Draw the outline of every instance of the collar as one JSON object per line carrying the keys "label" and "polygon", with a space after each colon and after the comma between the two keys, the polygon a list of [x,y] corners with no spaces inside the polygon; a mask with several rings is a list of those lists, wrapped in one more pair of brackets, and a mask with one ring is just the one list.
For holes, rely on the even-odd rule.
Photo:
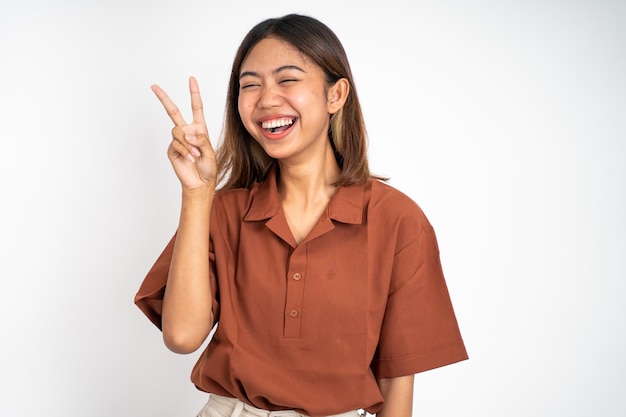
{"label": "collar", "polygon": [[[339,187],[331,199],[328,205],[327,212],[330,219],[340,222],[350,224],[361,224],[363,221],[363,215],[366,203],[366,185],[350,185],[352,186]],[[245,221],[256,221],[265,220],[274,217],[282,208],[277,186],[277,168],[273,167],[269,172],[265,180],[261,183],[255,185],[252,190],[253,195],[250,208],[244,218]]]}

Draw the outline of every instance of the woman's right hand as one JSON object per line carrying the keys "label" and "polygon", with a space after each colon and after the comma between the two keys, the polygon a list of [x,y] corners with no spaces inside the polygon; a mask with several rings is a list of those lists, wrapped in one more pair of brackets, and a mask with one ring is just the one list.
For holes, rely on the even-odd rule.
{"label": "woman's right hand", "polygon": [[172,141],[168,148],[168,156],[177,176],[180,181],[184,191],[197,191],[210,188],[214,191],[217,181],[217,165],[214,151],[211,145],[203,113],[203,106],[197,82],[194,77],[190,77],[189,86],[193,119],[192,123],[187,124],[183,118],[178,108],[163,90],[157,84],[150,87],[164,107],[175,126],[172,130]]}

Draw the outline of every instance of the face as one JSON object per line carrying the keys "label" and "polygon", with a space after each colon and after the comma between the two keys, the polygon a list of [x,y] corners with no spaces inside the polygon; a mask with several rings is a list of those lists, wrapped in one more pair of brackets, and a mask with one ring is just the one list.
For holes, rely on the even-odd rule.
{"label": "face", "polygon": [[336,94],[333,87],[328,87],[322,69],[302,55],[299,51],[286,42],[273,38],[266,38],[258,43],[250,52],[241,67],[238,107],[240,116],[244,125],[253,138],[260,144],[268,155],[279,160],[295,162],[305,161],[324,153],[329,146],[328,131],[330,114],[338,110],[332,99]]}

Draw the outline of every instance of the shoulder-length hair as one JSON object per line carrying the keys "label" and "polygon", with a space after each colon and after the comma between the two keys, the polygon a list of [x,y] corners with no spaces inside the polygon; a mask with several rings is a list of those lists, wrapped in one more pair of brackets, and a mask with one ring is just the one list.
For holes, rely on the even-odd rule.
{"label": "shoulder-length hair", "polygon": [[368,165],[367,154],[367,136],[361,109],[346,53],[340,41],[331,29],[321,22],[311,17],[293,14],[277,18],[268,19],[254,26],[243,40],[239,47],[233,62],[227,94],[224,126],[221,143],[216,152],[219,171],[220,189],[248,188],[255,182],[264,180],[271,167],[276,163],[251,136],[242,123],[238,110],[238,102],[240,87],[239,82],[241,67],[252,48],[263,39],[273,37],[289,43],[324,71],[328,87],[343,77],[347,80],[350,88],[346,103],[339,111],[331,116],[329,131],[329,136],[340,171],[340,175],[335,185],[342,186],[363,183],[369,180],[371,176]]}

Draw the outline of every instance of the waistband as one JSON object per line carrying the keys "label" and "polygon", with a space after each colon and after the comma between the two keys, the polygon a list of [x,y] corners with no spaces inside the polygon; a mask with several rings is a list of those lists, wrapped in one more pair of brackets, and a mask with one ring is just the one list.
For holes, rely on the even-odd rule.
{"label": "waistband", "polygon": [[[239,399],[221,396],[215,394],[211,394],[205,408],[213,409],[225,415],[232,417],[246,416],[255,417],[309,417],[293,410],[275,411],[269,411],[257,408],[244,402]],[[357,410],[326,417],[358,417],[363,416]],[[201,412],[199,417],[203,417],[205,415]]]}

